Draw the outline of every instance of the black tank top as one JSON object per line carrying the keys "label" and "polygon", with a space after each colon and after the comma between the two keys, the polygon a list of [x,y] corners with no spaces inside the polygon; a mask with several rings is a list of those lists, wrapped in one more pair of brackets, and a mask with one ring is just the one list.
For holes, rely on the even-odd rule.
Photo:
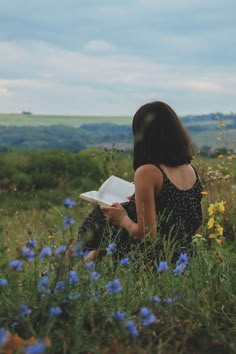
{"label": "black tank top", "polygon": [[156,199],[157,220],[158,228],[160,231],[161,236],[174,236],[188,243],[191,239],[191,238],[202,223],[202,212],[201,203],[202,195],[201,193],[203,188],[199,177],[193,166],[196,176],[196,180],[192,188],[185,190],[178,189],[169,179],[163,170],[159,165],[155,166],[159,168],[163,175],[163,185]]}

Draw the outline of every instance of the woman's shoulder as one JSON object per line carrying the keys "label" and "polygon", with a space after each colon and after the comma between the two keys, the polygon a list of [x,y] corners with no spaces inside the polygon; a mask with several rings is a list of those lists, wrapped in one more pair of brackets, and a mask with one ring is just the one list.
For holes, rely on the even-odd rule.
{"label": "woman's shoulder", "polygon": [[156,186],[159,185],[161,186],[163,182],[163,175],[159,168],[156,166],[152,164],[145,164],[141,166],[135,171],[135,173],[134,178],[135,176],[135,181],[142,181],[142,183],[147,183],[152,184]]}

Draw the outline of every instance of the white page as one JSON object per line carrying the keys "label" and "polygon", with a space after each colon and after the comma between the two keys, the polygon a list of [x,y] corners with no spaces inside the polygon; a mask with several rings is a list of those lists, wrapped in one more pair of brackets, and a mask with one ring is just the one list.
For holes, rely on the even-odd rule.
{"label": "white page", "polygon": [[[134,184],[115,176],[110,176],[101,186],[99,189],[99,192],[104,192],[102,193],[113,195],[120,199],[121,200],[127,200],[127,197],[134,194],[135,189]],[[117,202],[119,202],[118,199]]]}

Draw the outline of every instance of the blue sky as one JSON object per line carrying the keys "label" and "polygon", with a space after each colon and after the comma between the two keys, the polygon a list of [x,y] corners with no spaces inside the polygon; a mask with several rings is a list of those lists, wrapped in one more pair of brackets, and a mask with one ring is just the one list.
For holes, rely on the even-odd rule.
{"label": "blue sky", "polygon": [[236,6],[235,0],[108,0],[0,0],[0,112],[20,112],[27,109],[35,113],[61,114],[122,115],[133,115],[139,106],[149,101],[160,100],[167,102],[181,115],[215,112],[227,113],[236,111],[236,22],[235,18]]}

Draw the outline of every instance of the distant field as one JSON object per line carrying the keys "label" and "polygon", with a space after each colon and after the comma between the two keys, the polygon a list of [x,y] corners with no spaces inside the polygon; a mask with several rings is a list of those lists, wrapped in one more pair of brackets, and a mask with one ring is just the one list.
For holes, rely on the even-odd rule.
{"label": "distant field", "polygon": [[44,115],[34,115],[12,114],[0,114],[0,125],[5,126],[33,126],[31,127],[44,126],[58,125],[62,124],[74,127],[79,127],[83,124],[88,123],[113,123],[125,125],[130,125],[133,117],[105,116],[76,116]]}

